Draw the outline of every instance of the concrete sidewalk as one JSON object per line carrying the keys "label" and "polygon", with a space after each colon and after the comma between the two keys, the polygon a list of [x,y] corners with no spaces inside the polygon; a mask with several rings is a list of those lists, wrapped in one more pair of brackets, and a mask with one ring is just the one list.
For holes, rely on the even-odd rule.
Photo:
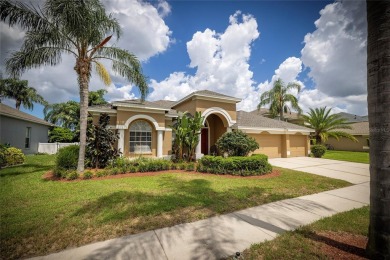
{"label": "concrete sidewalk", "polygon": [[[361,207],[369,204],[369,181],[357,185],[306,196],[271,203],[199,221],[156,230],[91,244],[34,259],[160,259],[217,259],[232,255],[236,252],[240,252],[249,247],[254,243],[258,243],[273,239],[279,234],[289,230],[293,230],[300,226],[309,224],[322,218],[338,213]],[[303,167],[312,167],[307,165]],[[349,166],[359,168],[353,165]]]}

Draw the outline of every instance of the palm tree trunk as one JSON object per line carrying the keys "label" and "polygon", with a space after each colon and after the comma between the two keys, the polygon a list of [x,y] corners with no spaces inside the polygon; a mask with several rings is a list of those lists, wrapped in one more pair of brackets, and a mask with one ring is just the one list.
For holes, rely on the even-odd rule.
{"label": "palm tree trunk", "polygon": [[78,74],[79,81],[80,97],[80,146],[77,170],[80,173],[84,171],[85,163],[86,136],[87,127],[88,109],[88,87],[89,83],[91,66],[89,62],[82,59],[78,59],[76,63],[76,70]]}
{"label": "palm tree trunk", "polygon": [[370,138],[370,213],[369,239],[367,249],[371,259],[390,259],[390,115],[389,111],[390,103],[390,1],[371,1],[367,0],[367,14],[368,28],[367,51],[367,73],[368,103]]}

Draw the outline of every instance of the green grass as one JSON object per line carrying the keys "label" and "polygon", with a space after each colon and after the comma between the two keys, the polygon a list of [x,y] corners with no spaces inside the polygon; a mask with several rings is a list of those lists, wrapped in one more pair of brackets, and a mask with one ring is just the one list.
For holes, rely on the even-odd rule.
{"label": "green grass", "polygon": [[[322,259],[328,259],[327,255],[319,249],[319,241],[323,241],[324,237],[322,236],[323,232],[343,232],[355,235],[359,235],[368,236],[369,215],[369,206],[342,213],[337,214],[331,217],[322,219],[310,225],[300,228],[295,231],[287,232],[277,237],[276,239],[259,244],[252,245],[251,248],[244,251],[243,255],[245,259],[299,259],[303,260]],[[343,244],[337,245],[338,242],[325,240],[335,246],[344,246]]]}
{"label": "green grass", "polygon": [[0,229],[0,256],[7,258],[19,258],[45,254],[71,247],[79,246],[88,243],[173,225],[197,220],[216,215],[275,201],[347,186],[347,182],[280,168],[281,176],[264,179],[230,178],[223,176],[213,176],[200,174],[172,173],[149,176],[101,180],[91,180],[67,182],[45,181],[41,176],[54,166],[54,156],[40,155],[38,156],[27,156],[25,165],[0,170]]}
{"label": "green grass", "polygon": [[367,152],[359,152],[343,151],[327,150],[325,154],[322,158],[329,159],[345,161],[363,163],[369,164],[369,153]]}

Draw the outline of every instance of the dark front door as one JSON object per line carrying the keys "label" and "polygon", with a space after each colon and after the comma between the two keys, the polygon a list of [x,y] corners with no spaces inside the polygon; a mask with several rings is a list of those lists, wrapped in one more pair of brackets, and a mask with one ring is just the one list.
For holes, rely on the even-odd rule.
{"label": "dark front door", "polygon": [[205,155],[209,154],[208,153],[208,128],[202,128],[201,133],[201,153]]}

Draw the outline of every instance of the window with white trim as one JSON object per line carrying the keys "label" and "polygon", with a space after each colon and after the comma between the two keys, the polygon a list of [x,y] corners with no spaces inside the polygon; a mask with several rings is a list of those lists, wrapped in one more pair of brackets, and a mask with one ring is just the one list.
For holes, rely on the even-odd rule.
{"label": "window with white trim", "polygon": [[149,123],[143,120],[139,120],[131,124],[130,129],[130,153],[135,153],[139,154],[150,153],[152,152],[152,129]]}
{"label": "window with white trim", "polygon": [[28,149],[30,148],[31,134],[31,127],[26,127],[25,143],[25,148]]}

